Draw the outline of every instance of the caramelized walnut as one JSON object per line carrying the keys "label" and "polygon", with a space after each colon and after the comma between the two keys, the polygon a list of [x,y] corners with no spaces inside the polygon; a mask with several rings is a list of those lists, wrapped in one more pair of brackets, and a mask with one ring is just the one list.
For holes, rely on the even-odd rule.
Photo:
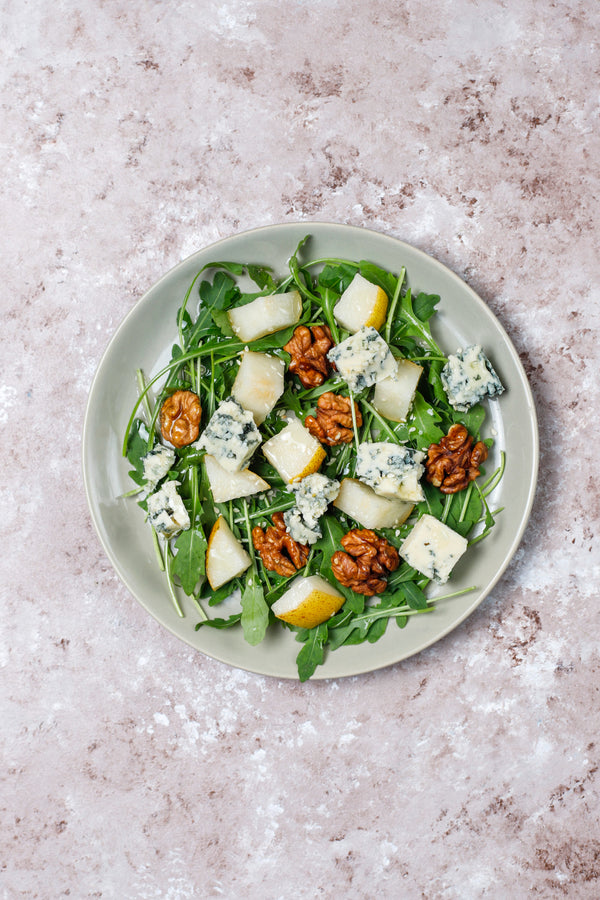
{"label": "caramelized walnut", "polygon": [[160,410],[160,429],[163,437],[175,447],[182,447],[191,444],[198,438],[201,415],[201,407],[199,397],[194,392],[186,390],[177,390],[165,400]]}
{"label": "caramelized walnut", "polygon": [[264,530],[259,526],[254,527],[252,531],[252,539],[255,548],[260,555],[265,568],[282,576],[290,576],[305,565],[309,552],[309,547],[293,540],[286,530],[283,513],[274,513],[272,517],[273,525]]}
{"label": "caramelized walnut", "polygon": [[[330,446],[334,446],[343,443],[351,443],[353,439],[353,426],[350,399],[337,395],[332,392],[325,392],[319,399],[317,403],[316,418],[308,415],[305,420],[305,425],[308,430],[323,443]],[[357,426],[362,425],[362,416],[355,401],[354,406]]]}
{"label": "caramelized walnut", "polygon": [[439,444],[431,444],[428,450],[428,458],[426,464],[426,476],[427,480],[446,494],[455,493],[465,488],[469,483],[480,475],[479,465],[487,459],[488,451],[486,445],[480,440],[473,446],[473,441],[465,426],[456,423],[450,429],[447,435],[440,440]]}
{"label": "caramelized walnut", "polygon": [[309,329],[305,326],[298,326],[289,342],[282,348],[292,356],[289,368],[290,372],[297,374],[303,386],[308,388],[321,385],[327,377],[332,365],[327,359],[326,355],[333,345],[330,329],[326,326],[313,326]]}
{"label": "caramelized walnut", "polygon": [[399,566],[399,556],[397,550],[387,541],[368,529],[352,529],[340,540],[345,551],[336,551],[331,558],[332,572],[339,582],[357,592],[369,596],[382,593],[387,585],[387,576]]}

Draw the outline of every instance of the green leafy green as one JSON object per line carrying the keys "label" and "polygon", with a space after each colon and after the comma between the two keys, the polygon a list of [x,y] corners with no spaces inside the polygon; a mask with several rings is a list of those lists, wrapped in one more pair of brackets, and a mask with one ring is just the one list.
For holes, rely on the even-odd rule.
{"label": "green leafy green", "polygon": [[176,554],[173,563],[172,570],[173,574],[177,575],[186,594],[192,595],[197,584],[202,582],[205,576],[205,560],[207,545],[206,538],[202,529],[195,527],[181,532],[175,541]]}
{"label": "green leafy green", "polygon": [[242,593],[241,602],[242,609],[241,622],[245,640],[252,646],[259,644],[264,639],[269,621],[269,608],[265,600],[263,587],[254,573],[247,577],[246,587]]}
{"label": "green leafy green", "polygon": [[322,624],[317,626],[309,631],[305,642],[296,659],[299,677],[301,682],[308,680],[314,673],[317,667],[323,663],[324,655],[324,649],[328,636],[328,629],[326,624]]}

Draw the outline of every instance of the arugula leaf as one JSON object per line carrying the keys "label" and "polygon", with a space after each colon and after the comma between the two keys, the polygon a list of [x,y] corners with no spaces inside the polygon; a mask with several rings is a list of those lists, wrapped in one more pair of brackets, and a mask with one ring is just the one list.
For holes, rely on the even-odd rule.
{"label": "arugula leaf", "polygon": [[440,296],[433,294],[427,294],[423,292],[419,292],[413,302],[413,310],[416,317],[422,322],[426,322],[433,316],[436,311],[437,304],[440,302]]}
{"label": "arugula leaf", "polygon": [[364,260],[360,262],[360,272],[363,277],[383,288],[390,298],[394,296],[398,279],[394,274],[370,262]]}
{"label": "arugula leaf", "polygon": [[195,625],[195,630],[198,631],[203,626],[207,626],[218,629],[226,629],[238,624],[241,619],[241,613],[231,614],[227,619],[217,617],[210,619],[206,619],[199,622]]}
{"label": "arugula leaf", "polygon": [[136,417],[129,431],[127,438],[127,451],[126,455],[129,462],[134,468],[128,473],[131,478],[136,484],[141,485],[145,484],[144,472],[144,467],[142,459],[148,452],[149,448],[148,443],[148,431],[144,422],[140,419]]}
{"label": "arugula leaf", "polygon": [[248,265],[247,270],[249,276],[262,290],[266,289],[271,292],[276,291],[277,286],[273,279],[271,274],[272,270],[268,266]]}
{"label": "arugula leaf", "polygon": [[410,581],[405,583],[399,588],[398,592],[399,596],[404,598],[408,606],[413,609],[426,609],[428,606],[427,598],[423,591],[414,582]]}
{"label": "arugula leaf", "polygon": [[309,630],[308,637],[305,642],[296,659],[297,667],[300,681],[303,682],[309,679],[313,674],[318,665],[322,665],[324,658],[324,647],[327,640],[328,632],[328,626],[324,623]]}
{"label": "arugula leaf", "polygon": [[247,579],[245,588],[242,594],[241,601],[242,610],[241,617],[241,622],[245,640],[252,646],[259,644],[264,638],[269,620],[269,608],[264,598],[264,591],[256,573],[254,571]]}
{"label": "arugula leaf", "polygon": [[401,342],[403,336],[409,336],[417,339],[420,343],[424,345],[440,357],[444,357],[444,355],[432,336],[428,323],[422,321],[415,313],[412,303],[412,298],[411,289],[409,288],[404,296],[401,298],[394,328],[392,330],[392,343],[396,343]]}
{"label": "arugula leaf", "polygon": [[199,292],[202,303],[208,308],[221,310],[232,304],[234,300],[240,294],[239,289],[234,279],[229,275],[224,272],[218,271],[215,276],[212,284],[207,280],[202,281],[200,285]]}
{"label": "arugula leaf", "polygon": [[341,263],[336,265],[328,264],[324,266],[317,279],[317,285],[320,290],[329,289],[335,291],[339,296],[343,293],[359,270],[359,266],[348,263]]}
{"label": "arugula leaf", "polygon": [[179,577],[184,592],[188,595],[193,594],[196,585],[204,580],[205,574],[205,562],[207,543],[204,533],[200,528],[192,527],[180,533],[175,542],[176,553],[172,567],[172,572]]}
{"label": "arugula leaf", "polygon": [[234,338],[235,334],[231,327],[227,311],[219,309],[211,309],[210,312],[212,319],[223,335]]}
{"label": "arugula leaf", "polygon": [[417,391],[408,417],[408,435],[413,438],[419,449],[427,449],[431,443],[438,443],[445,433],[438,425],[442,420],[437,410],[426,401],[421,393]]}

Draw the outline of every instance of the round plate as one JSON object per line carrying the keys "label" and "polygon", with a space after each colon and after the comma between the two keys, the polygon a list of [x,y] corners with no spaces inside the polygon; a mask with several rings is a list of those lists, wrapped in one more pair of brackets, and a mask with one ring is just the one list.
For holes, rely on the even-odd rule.
{"label": "round plate", "polygon": [[[431,327],[435,337],[448,354],[472,343],[482,344],[507,390],[498,400],[488,401],[484,435],[495,437],[495,447],[486,467],[490,474],[498,463],[500,449],[506,452],[506,470],[500,485],[491,496],[492,508],[504,507],[490,536],[470,549],[458,563],[445,593],[476,585],[476,590],[443,602],[431,614],[412,618],[403,630],[390,623],[385,635],[377,643],[343,647],[329,654],[312,678],[329,678],[363,673],[398,662],[433,644],[465,620],[489,593],[509,563],[521,539],[532,505],[537,475],[538,440],[535,410],[526,376],[513,345],[497,319],[474,291],[445,266],[418,250],[394,238],[360,228],[334,224],[304,222],[263,227],[224,239],[184,260],[153,286],[127,315],[106,349],[91,387],[83,433],[83,466],[85,487],[93,522],[110,561],[127,588],[150,614],[179,638],[211,657],[240,668],[272,676],[297,678],[295,658],[301,646],[287,630],[271,628],[264,642],[254,648],[245,642],[240,628],[194,630],[199,618],[192,601],[182,595],[183,620],[174,611],[163,575],[156,564],[151,533],[135,500],[119,497],[133,487],[121,449],[126,423],[137,397],[135,369],[141,367],[149,377],[167,360],[176,335],[176,313],[196,272],[209,261],[223,260],[270,265],[281,276],[287,274],[287,261],[304,235],[311,234],[311,241],[303,249],[302,259],[329,257],[366,259],[396,272],[405,265],[408,284],[415,290],[439,294],[441,301]],[[224,615],[219,607],[209,609],[209,615]]]}

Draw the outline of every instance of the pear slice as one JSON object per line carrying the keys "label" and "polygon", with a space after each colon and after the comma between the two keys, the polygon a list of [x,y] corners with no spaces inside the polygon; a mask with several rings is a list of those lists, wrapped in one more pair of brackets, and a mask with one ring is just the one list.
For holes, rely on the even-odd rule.
{"label": "pear slice", "polygon": [[333,504],[337,508],[368,529],[394,528],[399,526],[409,517],[414,506],[412,502],[378,496],[372,488],[357,479],[346,478],[342,480],[339,493]]}
{"label": "pear slice", "polygon": [[274,467],[285,482],[290,483],[297,481],[317,471],[325,458],[326,453],[321,444],[302,424],[298,419],[293,418],[283,430],[265,442],[262,448],[267,459]]}
{"label": "pear slice", "polygon": [[357,273],[348,287],[342,294],[334,308],[334,315],[338,323],[345,329],[353,333],[357,331],[364,326],[370,326],[378,330],[385,320],[388,304],[388,296],[383,289],[364,278],[361,274]]}
{"label": "pear slice", "polygon": [[236,472],[230,472],[220,465],[214,456],[207,454],[203,458],[213,498],[215,503],[220,503],[268,490],[270,486],[264,479],[247,469]]}
{"label": "pear slice", "polygon": [[224,518],[220,516],[213,527],[208,540],[206,555],[206,573],[211,588],[215,590],[233,578],[243,573],[251,564],[251,557],[233,534]]}
{"label": "pear slice", "polygon": [[284,390],[284,378],[285,364],[283,360],[276,356],[247,350],[242,353],[241,363],[232,388],[232,395],[244,409],[249,410],[253,415],[256,425],[260,425],[271,411]]}
{"label": "pear slice", "polygon": [[395,373],[376,383],[372,404],[380,414],[393,421],[401,422],[405,421],[413,401],[418,382],[422,372],[422,367],[407,359],[397,359]]}
{"label": "pear slice", "polygon": [[295,324],[299,321],[302,311],[302,300],[299,292],[295,290],[285,293],[258,297],[253,301],[243,306],[231,308],[228,313],[229,322],[233,331],[241,341],[249,342]]}
{"label": "pear slice", "polygon": [[285,593],[270,607],[276,616],[291,625],[310,629],[326,621],[341,608],[345,600],[344,596],[319,575],[305,577],[301,575],[296,577]]}

